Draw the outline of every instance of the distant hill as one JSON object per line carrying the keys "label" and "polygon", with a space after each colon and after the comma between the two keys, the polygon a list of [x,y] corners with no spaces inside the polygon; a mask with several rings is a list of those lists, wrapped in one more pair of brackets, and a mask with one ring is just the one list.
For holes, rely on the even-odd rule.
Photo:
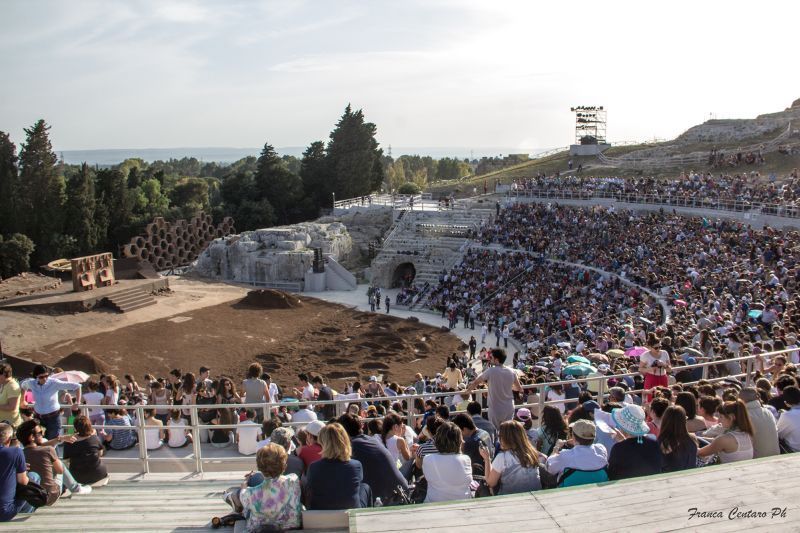
{"label": "distant hill", "polygon": [[[683,171],[737,172],[755,170],[763,176],[774,174],[779,177],[787,175],[795,168],[800,168],[800,98],[783,111],[761,115],[753,119],[710,120],[692,127],[674,139],[666,142],[637,145],[613,146],[600,157],[570,157],[567,150],[484,175],[466,179],[435,183],[428,189],[436,194],[452,191],[468,194],[473,188],[481,190],[485,181],[491,189],[495,183],[505,183],[543,173],[550,175],[556,172],[567,172],[568,161],[572,160],[574,169],[583,164],[584,175],[613,176],[645,175],[659,177],[676,176]],[[729,154],[741,149],[745,151],[762,149],[767,163],[761,165],[746,165],[734,168],[712,168],[708,166],[708,157],[712,148]]]}
{"label": "distant hill", "polygon": [[[118,164],[127,159],[140,158],[147,162],[159,160],[180,159],[193,157],[204,162],[231,163],[248,156],[259,156],[261,148],[202,147],[198,148],[185,147],[181,148],[112,149],[74,150],[55,150],[59,157],[63,155],[65,162],[69,164],[80,164],[85,162],[91,165],[110,166]],[[392,156],[411,155],[429,156],[438,159],[446,157],[462,159],[468,158],[495,157],[499,155],[540,153],[544,149],[534,148],[487,147],[471,148],[467,147],[392,147]],[[300,158],[306,147],[280,147],[275,150],[281,155],[289,155]],[[383,146],[385,154],[389,146]]]}

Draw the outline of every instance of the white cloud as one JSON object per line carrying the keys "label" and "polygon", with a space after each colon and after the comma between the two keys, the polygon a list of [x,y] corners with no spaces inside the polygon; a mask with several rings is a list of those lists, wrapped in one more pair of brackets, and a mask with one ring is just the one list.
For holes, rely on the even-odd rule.
{"label": "white cloud", "polygon": [[169,0],[165,2],[160,1],[156,3],[154,11],[155,16],[171,22],[190,23],[201,22],[207,20],[210,16],[209,10],[195,3],[183,2],[178,2],[174,0]]}
{"label": "white cloud", "polygon": [[[780,51],[793,49],[793,17],[776,15],[740,1],[654,5],[624,1],[607,4],[577,1],[569,4],[448,0],[293,2],[131,0],[127,2],[78,0],[68,3],[6,0],[0,24],[0,128],[21,141],[23,128],[42,116],[53,124],[54,142],[58,148],[203,145],[258,146],[268,139],[275,145],[302,145],[326,136],[347,102],[364,109],[367,119],[377,123],[380,141],[397,146],[549,147],[567,144],[573,139],[571,104],[598,104],[609,108],[609,138],[620,140],[673,136],[700,121],[712,110],[721,118],[780,110],[798,96],[800,71],[789,66]],[[769,28],[769,52],[753,36],[754,28]]]}

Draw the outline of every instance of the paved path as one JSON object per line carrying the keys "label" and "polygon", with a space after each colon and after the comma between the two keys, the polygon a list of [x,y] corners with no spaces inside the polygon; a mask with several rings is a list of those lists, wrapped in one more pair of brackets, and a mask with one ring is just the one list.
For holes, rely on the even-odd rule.
{"label": "paved path", "polygon": [[[360,284],[355,291],[328,291],[316,293],[303,293],[303,295],[354,307],[361,311],[369,312],[370,308],[367,299],[368,284]],[[442,318],[440,313],[417,310],[411,311],[390,306],[390,315],[402,318],[412,316],[417,317],[420,321],[437,327],[448,326],[448,318]],[[474,330],[463,327],[463,321],[459,320],[457,327],[450,331],[468,344],[471,335],[474,335],[478,342],[478,352],[482,346],[494,347],[496,340],[493,332],[486,337],[486,343],[482,345],[480,336],[481,330],[480,324],[476,322]],[[387,294],[394,301],[399,289],[387,289],[381,288],[381,297],[384,301]],[[518,347],[510,338],[508,350],[511,356]],[[385,314],[385,306],[381,308],[381,312]]]}

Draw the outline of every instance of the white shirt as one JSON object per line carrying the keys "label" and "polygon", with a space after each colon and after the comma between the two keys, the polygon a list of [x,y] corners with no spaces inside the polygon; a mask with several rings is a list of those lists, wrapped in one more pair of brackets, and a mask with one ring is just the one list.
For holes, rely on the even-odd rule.
{"label": "white shirt", "polygon": [[[645,363],[645,365],[648,369],[648,372],[654,375],[663,375],[667,372],[665,368],[670,362],[668,353],[664,350],[660,350],[658,357],[654,356],[650,350],[648,350],[640,356],[640,361]],[[660,367],[653,367],[652,365],[654,361],[660,361],[663,365]]]}
{"label": "white shirt", "polygon": [[313,400],[314,398],[314,393],[315,391],[313,386],[309,383],[303,388],[302,393],[302,399],[305,400]]}
{"label": "white shirt", "polygon": [[246,420],[239,423],[236,431],[238,439],[238,450],[241,455],[251,455],[256,453],[259,448],[258,437],[260,426],[251,420]]}
{"label": "white shirt", "polygon": [[565,393],[560,394],[556,393],[553,389],[547,389],[545,400],[548,402],[555,401],[560,401],[556,404],[550,404],[557,408],[562,415],[565,413]]}
{"label": "white shirt", "polygon": [[[160,435],[163,425],[157,428],[151,428],[145,429],[145,436],[146,448],[149,450],[153,450],[159,448],[163,443],[160,437]],[[154,421],[149,421],[145,420],[145,425],[155,425]],[[161,421],[156,420],[157,423]]]}
{"label": "white shirt", "polygon": [[[100,405],[104,397],[103,393],[97,392],[89,392],[82,395],[83,399],[87,405]],[[99,408],[91,408],[89,411],[90,416],[95,416],[104,414],[104,410]]]}
{"label": "white shirt", "polygon": [[305,429],[305,426],[312,421],[317,420],[317,414],[313,410],[306,408],[298,410],[292,417],[292,422],[302,423],[302,426],[297,426],[301,429]]}
{"label": "white shirt", "polygon": [[187,439],[185,429],[186,423],[182,418],[177,420],[177,421],[171,418],[168,421],[169,434],[168,445],[171,447],[179,447],[183,446]]}
{"label": "white shirt", "polygon": [[784,440],[791,449],[796,452],[800,450],[800,407],[794,407],[789,410],[783,412],[778,420],[777,425],[778,434],[779,438]]}
{"label": "white shirt", "polygon": [[424,456],[422,468],[424,475],[428,483],[428,488],[425,503],[468,499],[472,497],[470,486],[472,479],[472,469],[469,456],[462,454],[442,454],[437,453]]}
{"label": "white shirt", "polygon": [[279,391],[278,387],[274,382],[270,382],[268,386],[269,400],[270,403],[278,403],[278,397]]}
{"label": "white shirt", "polygon": [[558,475],[566,468],[588,471],[600,469],[608,465],[608,455],[605,447],[599,444],[593,444],[588,446],[582,445],[577,445],[571,449],[564,449],[560,453],[550,456],[547,461],[547,469],[551,474]]}
{"label": "white shirt", "polygon": [[406,460],[401,456],[398,446],[399,437],[393,435],[386,439],[385,445],[387,449],[396,463],[399,461],[401,464]]}

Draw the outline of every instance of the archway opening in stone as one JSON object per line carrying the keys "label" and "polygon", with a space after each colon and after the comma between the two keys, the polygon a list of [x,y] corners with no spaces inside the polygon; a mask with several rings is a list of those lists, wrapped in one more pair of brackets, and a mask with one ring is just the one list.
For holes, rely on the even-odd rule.
{"label": "archway opening in stone", "polygon": [[413,264],[409,262],[402,263],[396,267],[392,279],[392,287],[395,288],[410,287],[416,275],[416,270]]}

